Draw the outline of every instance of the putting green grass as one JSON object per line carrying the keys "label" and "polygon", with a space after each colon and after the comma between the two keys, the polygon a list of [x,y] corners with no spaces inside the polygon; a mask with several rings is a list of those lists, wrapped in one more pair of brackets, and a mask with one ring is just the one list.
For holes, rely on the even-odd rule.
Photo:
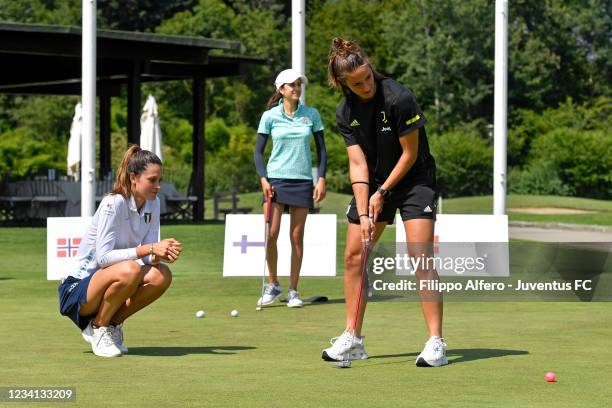
{"label": "putting green grass", "polygon": [[[445,311],[445,328],[450,366],[436,369],[417,368],[413,363],[427,337],[419,304],[407,302],[371,302],[366,318],[366,346],[371,359],[354,363],[351,369],[337,369],[320,360],[320,352],[343,328],[342,278],[304,278],[299,286],[303,296],[326,295],[331,299],[327,304],[308,305],[302,309],[290,309],[280,303],[261,312],[254,311],[261,280],[254,278],[221,278],[223,224],[208,224],[196,226],[163,226],[162,236],[174,236],[185,244],[184,256],[173,267],[174,283],[162,299],[127,321],[125,331],[129,355],[109,360],[94,356],[72,323],[58,314],[56,282],[45,281],[45,229],[0,229],[0,255],[3,260],[0,278],[0,346],[3,352],[0,368],[0,386],[61,386],[76,387],[78,407],[342,407],[589,407],[608,406],[612,326],[612,315],[609,303],[447,303]],[[543,376],[548,369],[557,372],[558,383],[546,383]],[[56,404],[9,404],[0,402],[0,406],[47,406]],[[205,309],[207,317],[197,320],[194,312]],[[344,228],[339,227],[339,249],[343,246]],[[228,316],[232,308],[241,311],[238,319]]]}

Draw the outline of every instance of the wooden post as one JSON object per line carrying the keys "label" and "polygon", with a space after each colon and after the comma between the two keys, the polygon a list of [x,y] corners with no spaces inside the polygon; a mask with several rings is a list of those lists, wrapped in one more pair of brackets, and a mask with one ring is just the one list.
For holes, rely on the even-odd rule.
{"label": "wooden post", "polygon": [[140,71],[140,61],[136,60],[133,62],[132,71],[128,76],[127,92],[128,94],[128,122],[127,126],[128,136],[128,144],[140,144],[140,124],[141,102]]}
{"label": "wooden post", "polygon": [[200,76],[193,79],[193,155],[192,170],[193,194],[198,198],[194,205],[193,218],[194,221],[204,221],[204,188],[205,146],[205,78]]}
{"label": "wooden post", "polygon": [[100,164],[98,180],[104,180],[112,170],[111,165],[111,98],[110,94],[101,92],[99,97],[100,101]]}

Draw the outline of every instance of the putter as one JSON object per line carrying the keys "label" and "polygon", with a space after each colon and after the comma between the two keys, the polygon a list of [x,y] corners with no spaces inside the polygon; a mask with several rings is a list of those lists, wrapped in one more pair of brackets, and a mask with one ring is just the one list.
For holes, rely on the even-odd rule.
{"label": "putter", "polygon": [[[264,262],[263,267],[261,289],[261,293],[260,300],[263,300],[264,291],[265,287],[266,267],[267,261],[267,254],[268,250],[267,248],[268,240],[270,232],[270,228],[272,213],[272,200],[271,196],[266,196],[266,208],[264,216],[265,218],[265,226],[264,249]],[[260,311],[263,309],[263,305],[258,304],[255,311]]]}
{"label": "putter", "polygon": [[[362,242],[361,252],[360,285],[357,306],[355,310],[355,315],[351,341],[352,340],[351,349],[354,347],[355,329],[358,317],[364,290],[364,285],[367,275],[367,261],[370,251],[371,233],[370,235],[370,239]],[[350,350],[345,354],[346,358],[341,361],[333,363],[333,366],[339,368],[350,368],[352,364]],[[373,223],[372,217],[369,223]]]}

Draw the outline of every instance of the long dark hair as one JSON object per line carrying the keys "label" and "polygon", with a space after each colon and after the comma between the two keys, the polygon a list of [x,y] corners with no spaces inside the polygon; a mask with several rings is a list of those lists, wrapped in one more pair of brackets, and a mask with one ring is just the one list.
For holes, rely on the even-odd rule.
{"label": "long dark hair", "polygon": [[[272,109],[270,108],[275,107],[282,98],[283,97],[279,89],[276,89],[269,99],[267,103],[266,104],[266,108],[268,109]],[[281,85],[284,86],[284,85],[285,84]]]}
{"label": "long dark hair", "polygon": [[115,182],[111,194],[119,194],[126,198],[128,198],[131,193],[131,187],[130,174],[134,173],[138,175],[145,171],[149,164],[157,164],[161,166],[162,163],[158,156],[151,152],[150,151],[141,149],[138,145],[131,145],[125,153],[118,168]]}
{"label": "long dark hair", "polygon": [[373,69],[366,54],[357,42],[339,37],[335,37],[332,41],[330,51],[328,55],[328,80],[330,84],[337,89],[342,91],[345,96],[350,96],[351,92],[345,83],[345,78],[346,74],[351,72],[365,64],[369,66],[373,73],[374,79],[377,81],[387,78]]}

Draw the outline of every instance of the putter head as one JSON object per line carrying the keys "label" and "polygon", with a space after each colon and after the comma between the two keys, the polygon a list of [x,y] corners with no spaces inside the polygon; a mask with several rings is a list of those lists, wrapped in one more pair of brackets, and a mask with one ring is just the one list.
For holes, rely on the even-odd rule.
{"label": "putter head", "polygon": [[334,362],[333,361],[332,366],[338,368],[350,368],[351,366],[352,365],[350,360],[342,360],[344,361]]}

